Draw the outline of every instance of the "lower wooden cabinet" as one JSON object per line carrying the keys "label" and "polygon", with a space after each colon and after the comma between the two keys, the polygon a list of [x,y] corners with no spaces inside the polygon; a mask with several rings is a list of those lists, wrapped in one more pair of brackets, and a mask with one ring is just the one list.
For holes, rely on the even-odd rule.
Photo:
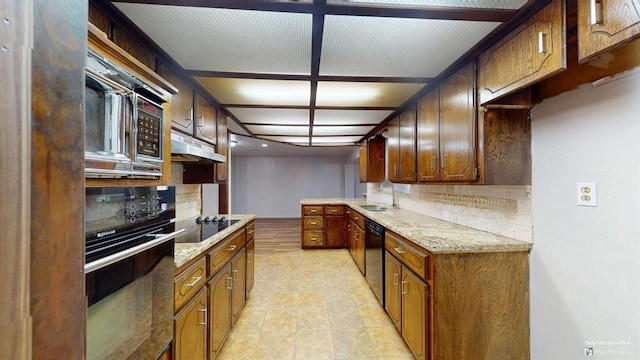
{"label": "lower wooden cabinet", "polygon": [[[349,232],[350,236],[348,249],[354,261],[362,273],[365,274],[365,255],[364,222],[364,217],[356,212],[351,211],[351,216],[349,219]],[[362,219],[362,223],[358,221]]]}
{"label": "lower wooden cabinet", "polygon": [[429,296],[428,285],[419,278],[391,254],[387,251],[385,255],[385,308],[392,321],[416,358],[420,360],[429,358],[427,352],[429,309]]}
{"label": "lower wooden cabinet", "polygon": [[232,319],[231,324],[235,324],[240,312],[244,306],[246,297],[246,270],[247,262],[246,249],[244,249],[231,261],[232,283],[232,310],[231,315]]}
{"label": "lower wooden cabinet", "polygon": [[203,288],[175,317],[174,326],[174,338],[173,349],[174,359],[204,360],[207,359],[207,328],[208,320],[207,313],[208,309],[207,294],[207,288]]}
{"label": "lower wooden cabinet", "polygon": [[345,208],[347,208],[343,205],[312,205],[314,206],[302,205],[302,223],[301,236],[303,249],[312,248],[344,248],[347,246]]}
{"label": "lower wooden cabinet", "polygon": [[209,299],[210,314],[209,317],[210,321],[209,344],[209,358],[214,359],[216,358],[231,329],[232,289],[232,279],[231,264],[228,264],[213,277],[208,286],[210,294]]}
{"label": "lower wooden cabinet", "polygon": [[246,264],[246,282],[245,295],[245,299],[248,299],[250,291],[251,291],[254,285],[254,281],[255,277],[254,278],[255,266],[255,242],[252,240],[247,243],[246,248],[247,259]]}

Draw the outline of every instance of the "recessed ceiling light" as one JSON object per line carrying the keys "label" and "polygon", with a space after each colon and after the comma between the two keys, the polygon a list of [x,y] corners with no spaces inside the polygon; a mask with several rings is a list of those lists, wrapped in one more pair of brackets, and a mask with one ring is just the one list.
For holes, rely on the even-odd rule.
{"label": "recessed ceiling light", "polygon": [[264,147],[268,147],[269,145],[265,143],[262,143],[261,146]]}
{"label": "recessed ceiling light", "polygon": [[238,142],[235,140],[231,140],[230,142],[230,146],[233,147],[235,147],[236,146]]}

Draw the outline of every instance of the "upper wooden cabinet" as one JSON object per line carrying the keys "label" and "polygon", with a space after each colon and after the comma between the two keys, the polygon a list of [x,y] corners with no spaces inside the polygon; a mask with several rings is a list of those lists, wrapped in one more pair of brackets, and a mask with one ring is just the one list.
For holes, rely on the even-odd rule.
{"label": "upper wooden cabinet", "polygon": [[388,177],[391,182],[412,182],[416,180],[416,107],[412,106],[411,108],[405,111],[398,117],[392,120],[389,124],[388,134],[389,138],[389,160]]}
{"label": "upper wooden cabinet", "polygon": [[518,27],[510,34],[482,54],[479,58],[479,91],[480,103],[482,104],[500,97],[557,73],[566,68],[565,26],[565,6],[563,0],[554,0]]}
{"label": "upper wooden cabinet", "polygon": [[383,182],[385,177],[384,171],[385,161],[385,140],[383,136],[379,135],[375,137],[364,141],[359,146],[359,168],[360,172],[359,177],[360,182]]}
{"label": "upper wooden cabinet", "polygon": [[417,181],[436,181],[440,180],[440,168],[439,121],[439,93],[437,88],[418,102],[417,111],[417,119],[416,124],[417,132]]}
{"label": "upper wooden cabinet", "polygon": [[640,3],[636,0],[578,0],[578,46],[579,62],[584,62],[602,53],[612,49],[640,36]]}
{"label": "upper wooden cabinet", "polygon": [[229,159],[228,154],[228,126],[227,128],[228,120],[226,115],[223,111],[218,111],[217,122],[217,141],[216,152],[227,157],[227,162],[223,163],[216,163],[216,182],[226,182],[228,179],[228,163]]}
{"label": "upper wooden cabinet", "polygon": [[197,93],[195,97],[195,113],[194,136],[201,140],[215,145],[217,140],[216,135],[216,131],[217,109],[203,96]]}
{"label": "upper wooden cabinet", "polygon": [[476,177],[475,126],[476,128],[475,105],[475,64],[471,63],[450,77],[440,87],[439,129],[440,139],[441,170],[440,179],[444,181],[475,181]]}
{"label": "upper wooden cabinet", "polygon": [[159,68],[159,74],[178,89],[178,93],[173,96],[170,105],[170,112],[167,117],[171,119],[171,127],[189,135],[193,135],[193,89],[188,85],[176,74],[165,66],[161,64]]}

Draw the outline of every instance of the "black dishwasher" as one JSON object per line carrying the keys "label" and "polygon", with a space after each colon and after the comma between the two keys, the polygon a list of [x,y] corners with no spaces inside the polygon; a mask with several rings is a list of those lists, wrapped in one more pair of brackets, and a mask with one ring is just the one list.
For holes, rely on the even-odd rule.
{"label": "black dishwasher", "polygon": [[367,218],[365,219],[365,277],[371,288],[381,304],[384,306],[384,227],[377,223]]}

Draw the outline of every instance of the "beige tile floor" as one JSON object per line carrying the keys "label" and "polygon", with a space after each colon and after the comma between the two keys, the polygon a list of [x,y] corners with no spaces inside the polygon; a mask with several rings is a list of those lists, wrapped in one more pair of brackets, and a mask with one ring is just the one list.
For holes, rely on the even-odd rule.
{"label": "beige tile floor", "polygon": [[346,250],[303,250],[255,255],[255,285],[243,310],[232,330],[218,358],[235,360],[248,359],[262,360],[271,359],[283,360],[292,359],[413,359],[413,357]]}

